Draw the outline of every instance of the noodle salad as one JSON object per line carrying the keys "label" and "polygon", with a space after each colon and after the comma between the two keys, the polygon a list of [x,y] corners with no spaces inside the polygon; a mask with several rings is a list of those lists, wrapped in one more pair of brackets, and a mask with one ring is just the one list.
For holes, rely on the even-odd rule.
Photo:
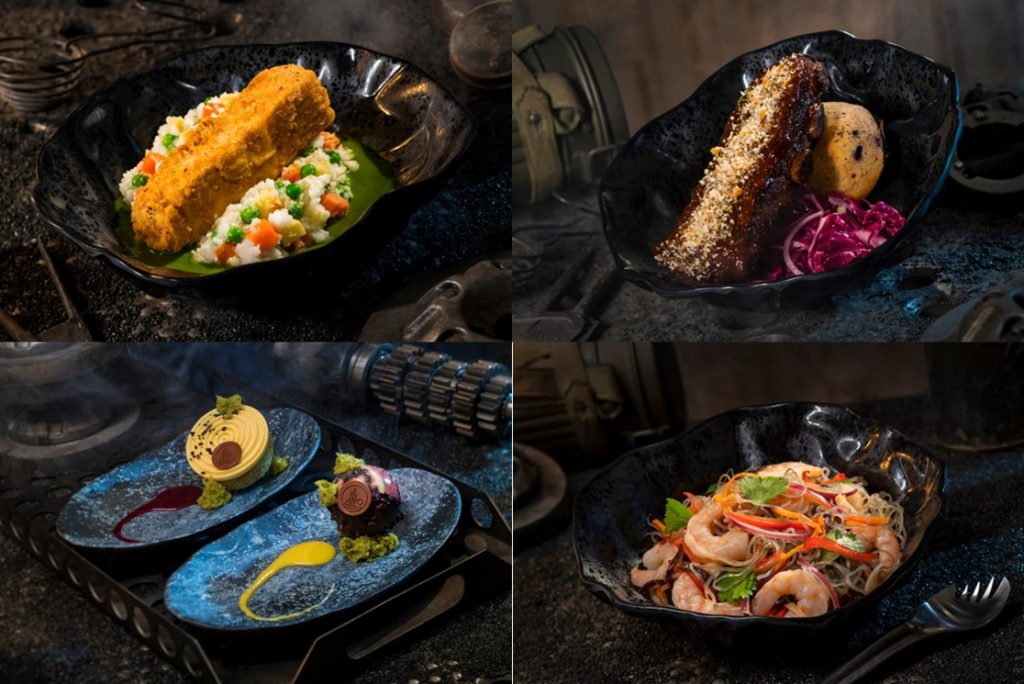
{"label": "noodle salad", "polygon": [[873,591],[900,565],[907,536],[902,508],[886,493],[868,493],[863,479],[800,462],[771,464],[754,472],[726,473],[702,495],[684,492],[682,500],[667,498],[664,518],[651,520],[653,545],[643,554],[641,567],[632,568],[630,579],[653,603],[695,612],[733,616],[810,617],[820,615]]}

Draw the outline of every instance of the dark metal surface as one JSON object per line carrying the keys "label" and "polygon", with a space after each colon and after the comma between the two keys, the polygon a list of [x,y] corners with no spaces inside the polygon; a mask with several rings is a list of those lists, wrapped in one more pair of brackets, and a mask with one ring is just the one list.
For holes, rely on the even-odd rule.
{"label": "dark metal surface", "polygon": [[[513,219],[514,333],[517,339],[567,339],[571,333],[586,339],[715,341],[854,340],[917,340],[937,318],[1006,279],[1006,273],[1024,268],[1024,204],[1011,198],[978,200],[948,182],[928,213],[922,219],[913,254],[900,264],[883,270],[863,288],[836,297],[817,309],[731,311],[697,301],[673,301],[628,283],[593,300],[594,288],[616,270],[601,231],[601,219],[592,213],[596,208],[596,187],[572,197],[573,204],[582,204],[589,212],[556,200],[517,210]],[[536,324],[536,317],[573,316],[579,303],[586,301],[593,325]],[[582,252],[594,250],[594,259],[586,264],[577,263]]]}
{"label": "dark metal surface", "polygon": [[[822,642],[790,641],[784,648],[723,648],[690,631],[628,616],[591,596],[578,577],[569,529],[535,548],[516,548],[514,581],[514,676],[518,683],[621,682],[784,682],[798,684],[816,682],[897,624],[907,620],[927,597],[953,583],[975,582],[983,575],[1006,575],[1014,588],[1024,583],[1024,500],[1018,494],[1024,482],[1024,452],[1019,448],[968,455],[932,448],[947,464],[949,509],[912,577],[845,630]],[[1024,634],[1024,616],[1020,594],[1014,593],[1002,615],[992,625],[968,636],[940,637],[905,651],[878,670],[871,681],[893,684],[905,682],[946,682],[972,678],[994,684],[1017,683],[1024,668],[1024,653],[1017,647]],[[921,443],[930,443],[932,428],[923,396],[852,406],[860,415],[892,426]],[[570,478],[570,492],[579,491],[586,475]]]}
{"label": "dark metal surface", "polygon": [[[476,256],[508,250],[508,218],[511,208],[508,119],[511,109],[507,91],[479,91],[460,81],[449,63],[448,36],[430,3],[417,0],[354,0],[343,5],[325,0],[306,2],[300,12],[293,4],[256,0],[226,4],[205,0],[197,4],[228,12],[238,31],[211,42],[220,44],[322,40],[346,41],[406,59],[438,79],[473,113],[479,126],[475,142],[447,182],[422,206],[410,207],[411,215],[354,271],[336,279],[326,273],[315,291],[297,294],[287,306],[271,306],[244,296],[206,301],[146,289],[99,260],[92,259],[44,225],[27,199],[39,150],[67,114],[89,94],[126,75],[145,71],[177,50],[161,46],[138,46],[116,55],[98,55],[84,67],[76,95],[65,105],[44,114],[25,116],[0,103],[0,177],[14,199],[0,220],[0,304],[23,327],[36,333],[64,321],[64,311],[37,256],[34,238],[42,237],[92,335],[100,339],[355,339],[368,316],[394,291],[417,278],[469,260]],[[122,29],[131,4],[123,1],[96,8],[47,0],[36,3],[21,3],[0,13],[0,34],[55,35],[63,28],[77,27],[94,33]]]}

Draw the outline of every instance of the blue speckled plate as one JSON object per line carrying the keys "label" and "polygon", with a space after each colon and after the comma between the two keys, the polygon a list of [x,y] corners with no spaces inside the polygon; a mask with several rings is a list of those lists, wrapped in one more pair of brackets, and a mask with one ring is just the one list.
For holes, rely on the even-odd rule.
{"label": "blue speckled plate", "polygon": [[172,441],[98,477],[73,495],[58,517],[57,533],[75,546],[103,549],[141,548],[160,543],[188,538],[244,514],[284,488],[304,469],[318,450],[321,439],[321,429],[312,417],[300,411],[287,408],[276,408],[264,412],[273,440],[275,454],[289,456],[288,467],[276,476],[266,475],[249,488],[234,493],[230,502],[217,510],[204,510],[195,505],[176,511],[147,513],[127,523],[122,530],[123,535],[140,543],[123,542],[114,536],[113,529],[123,517],[169,487],[188,485],[202,486],[201,480],[188,465],[185,456],[186,431]]}
{"label": "blue speckled plate", "polygon": [[352,563],[339,551],[333,560],[321,566],[283,568],[250,598],[249,608],[258,615],[268,617],[295,613],[320,602],[314,609],[290,619],[271,622],[251,619],[238,606],[239,597],[265,568],[289,547],[305,541],[320,540],[336,546],[339,536],[335,523],[315,492],[297,498],[245,524],[199,550],[170,577],[165,589],[165,605],[179,618],[202,627],[227,630],[253,630],[293,625],[360,604],[398,583],[424,565],[438,551],[454,531],[462,509],[458,491],[450,481],[423,470],[406,468],[391,470],[402,493],[405,518],[393,528],[400,541],[396,551],[370,562]]}

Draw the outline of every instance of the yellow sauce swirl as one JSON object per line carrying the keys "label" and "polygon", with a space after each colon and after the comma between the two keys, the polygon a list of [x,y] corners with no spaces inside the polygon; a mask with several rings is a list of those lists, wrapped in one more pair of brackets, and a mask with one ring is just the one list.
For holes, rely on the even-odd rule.
{"label": "yellow sauce swirl", "polygon": [[308,567],[326,564],[335,557],[336,551],[334,545],[321,541],[307,541],[295,545],[282,552],[256,579],[241,595],[239,599],[239,609],[251,619],[263,621],[279,621],[296,617],[312,610],[320,605],[330,597],[334,589],[333,583],[328,592],[319,602],[300,611],[291,614],[269,617],[260,616],[252,612],[248,606],[248,602],[254,593],[259,589],[273,576],[282,569],[295,566]]}

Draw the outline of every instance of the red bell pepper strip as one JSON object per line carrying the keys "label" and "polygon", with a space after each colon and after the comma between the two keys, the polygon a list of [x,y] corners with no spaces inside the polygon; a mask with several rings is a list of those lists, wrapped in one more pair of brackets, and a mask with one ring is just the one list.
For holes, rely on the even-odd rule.
{"label": "red bell pepper strip", "polygon": [[833,540],[825,537],[811,537],[803,541],[804,548],[808,550],[812,550],[816,548],[821,548],[851,559],[862,562],[869,562],[877,559],[879,554],[858,552],[840,544]]}
{"label": "red bell pepper strip", "polygon": [[724,514],[728,519],[748,525],[762,528],[768,530],[781,530],[792,529],[799,532],[807,532],[812,529],[803,523],[798,521],[745,514],[726,511]]}

